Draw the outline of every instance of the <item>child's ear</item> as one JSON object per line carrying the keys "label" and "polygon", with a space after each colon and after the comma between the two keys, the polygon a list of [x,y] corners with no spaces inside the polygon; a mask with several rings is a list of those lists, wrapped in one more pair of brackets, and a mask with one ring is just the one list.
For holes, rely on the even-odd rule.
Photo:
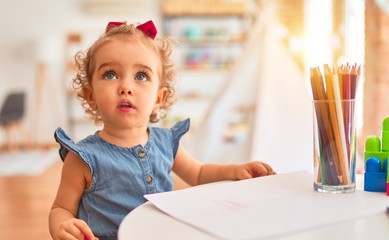
{"label": "child's ear", "polygon": [[95,101],[94,102],[93,92],[90,86],[86,86],[82,88],[83,95],[88,104],[91,108],[92,110],[96,110],[97,108]]}
{"label": "child's ear", "polygon": [[158,95],[156,101],[155,106],[159,107],[166,101],[168,94],[168,89],[165,87],[160,87],[158,91]]}

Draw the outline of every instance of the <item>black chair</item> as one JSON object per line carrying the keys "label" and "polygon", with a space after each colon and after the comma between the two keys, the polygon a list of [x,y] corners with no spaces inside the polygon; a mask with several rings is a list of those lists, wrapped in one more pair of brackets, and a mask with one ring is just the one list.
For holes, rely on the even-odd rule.
{"label": "black chair", "polygon": [[6,98],[0,112],[0,127],[4,128],[6,135],[6,139],[5,144],[8,150],[12,150],[15,146],[13,143],[13,134],[14,130],[18,130],[24,134],[22,135],[28,135],[23,127],[22,121],[24,117],[25,113],[25,92],[11,92]]}
{"label": "black chair", "polygon": [[25,111],[25,93],[21,92],[16,92],[14,93],[10,93],[6,98],[0,112],[0,126],[4,126],[15,123],[15,122],[20,121],[23,119]]}

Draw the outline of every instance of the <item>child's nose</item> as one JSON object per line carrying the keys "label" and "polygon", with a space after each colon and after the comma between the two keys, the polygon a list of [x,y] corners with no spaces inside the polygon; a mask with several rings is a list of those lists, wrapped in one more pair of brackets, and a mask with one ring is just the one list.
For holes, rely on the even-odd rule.
{"label": "child's nose", "polygon": [[131,91],[130,87],[126,86],[121,86],[119,89],[119,95],[128,94],[128,95],[132,95],[132,89]]}

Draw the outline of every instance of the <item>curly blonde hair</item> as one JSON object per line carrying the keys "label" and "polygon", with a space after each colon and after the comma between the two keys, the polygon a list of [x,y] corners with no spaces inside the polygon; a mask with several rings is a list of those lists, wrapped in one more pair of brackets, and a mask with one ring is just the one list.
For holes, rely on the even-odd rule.
{"label": "curly blonde hair", "polygon": [[166,100],[162,105],[158,112],[153,112],[149,118],[151,123],[155,123],[166,116],[176,99],[174,86],[175,82],[175,67],[171,56],[173,43],[170,39],[161,37],[152,39],[142,32],[141,30],[137,29],[135,24],[130,24],[128,25],[124,23],[123,25],[117,26],[110,29],[96,40],[93,44],[86,52],[80,51],[75,54],[75,61],[78,71],[72,83],[72,86],[76,93],[77,97],[81,102],[81,104],[85,111],[85,114],[97,124],[102,124],[102,119],[98,110],[92,109],[87,102],[83,90],[86,88],[92,88],[92,76],[95,69],[94,56],[96,52],[104,42],[116,37],[128,37],[141,39],[144,44],[152,49],[159,57],[162,64],[162,74],[160,87],[165,87],[168,91]]}

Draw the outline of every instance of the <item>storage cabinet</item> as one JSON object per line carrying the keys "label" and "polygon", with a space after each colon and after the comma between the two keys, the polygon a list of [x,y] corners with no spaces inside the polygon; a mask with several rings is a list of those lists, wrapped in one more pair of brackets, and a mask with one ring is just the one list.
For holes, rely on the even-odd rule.
{"label": "storage cabinet", "polygon": [[240,52],[247,35],[245,16],[240,14],[236,15],[165,15],[163,25],[164,33],[169,36],[178,41],[177,54],[177,63],[180,68],[187,70],[216,70],[231,67]]}
{"label": "storage cabinet", "polygon": [[223,90],[227,84],[226,80],[234,63],[241,53],[251,25],[251,19],[245,14],[246,10],[245,1],[232,1],[210,0],[188,1],[164,0],[162,8],[162,16],[163,34],[173,39],[176,43],[174,50],[174,58],[178,68],[177,83],[178,100],[173,107],[172,111],[164,121],[165,125],[170,125],[178,120],[190,117],[192,124],[190,132],[194,132],[202,122],[206,119],[208,114],[218,95],[222,94]]}

